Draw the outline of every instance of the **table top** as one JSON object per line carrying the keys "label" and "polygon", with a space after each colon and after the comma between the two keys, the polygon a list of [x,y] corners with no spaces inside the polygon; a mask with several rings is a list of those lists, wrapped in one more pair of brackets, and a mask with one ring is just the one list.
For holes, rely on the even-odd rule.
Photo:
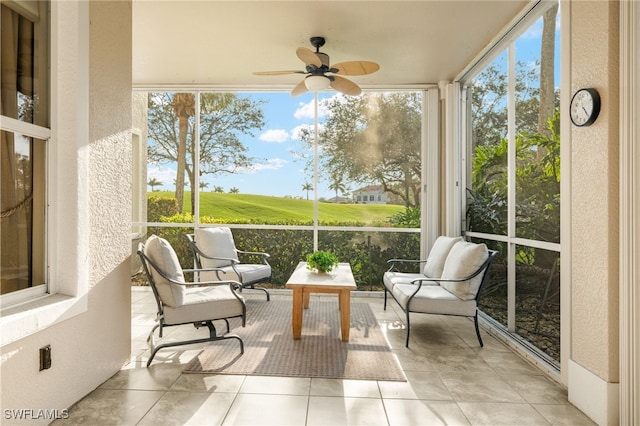
{"label": "table top", "polygon": [[311,286],[344,289],[356,289],[357,287],[349,263],[339,263],[337,267],[330,272],[326,273],[319,273],[309,269],[306,262],[300,262],[284,287],[289,288]]}

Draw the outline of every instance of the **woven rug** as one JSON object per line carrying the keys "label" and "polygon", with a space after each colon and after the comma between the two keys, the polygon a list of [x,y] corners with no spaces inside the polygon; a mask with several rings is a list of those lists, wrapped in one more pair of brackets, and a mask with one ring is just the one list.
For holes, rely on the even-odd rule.
{"label": "woven rug", "polygon": [[245,353],[240,355],[238,340],[232,339],[211,343],[185,367],[184,373],[206,373],[271,376],[310,377],[394,381],[407,381],[404,374],[368,304],[351,302],[351,325],[349,342],[342,342],[340,338],[340,319],[337,297],[335,301],[311,301],[309,308],[303,311],[302,339],[296,340],[292,339],[291,320],[291,300],[247,300],[247,325],[242,329],[240,319],[231,319],[232,332],[244,339]]}

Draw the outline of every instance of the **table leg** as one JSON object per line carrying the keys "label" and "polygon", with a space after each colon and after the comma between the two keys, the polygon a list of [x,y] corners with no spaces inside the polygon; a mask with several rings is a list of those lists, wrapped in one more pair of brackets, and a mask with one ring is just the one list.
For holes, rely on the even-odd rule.
{"label": "table leg", "polygon": [[304,288],[303,291],[303,295],[304,305],[304,309],[308,309],[309,308],[310,296],[310,292],[308,291],[304,291]]}
{"label": "table leg", "polygon": [[302,324],[303,314],[302,316],[303,304],[303,288],[293,288],[292,313],[292,331],[294,339],[301,339]]}
{"label": "table leg", "polygon": [[341,333],[342,341],[349,342],[350,326],[350,290],[341,290],[339,294],[339,302],[341,322]]}

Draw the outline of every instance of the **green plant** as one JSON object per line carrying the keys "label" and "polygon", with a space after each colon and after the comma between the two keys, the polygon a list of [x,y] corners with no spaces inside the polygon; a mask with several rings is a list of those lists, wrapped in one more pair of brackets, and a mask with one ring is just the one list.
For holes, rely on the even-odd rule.
{"label": "green plant", "polygon": [[317,251],[307,256],[306,261],[310,269],[316,269],[320,272],[329,272],[338,264],[338,260],[336,256],[332,253],[327,251]]}

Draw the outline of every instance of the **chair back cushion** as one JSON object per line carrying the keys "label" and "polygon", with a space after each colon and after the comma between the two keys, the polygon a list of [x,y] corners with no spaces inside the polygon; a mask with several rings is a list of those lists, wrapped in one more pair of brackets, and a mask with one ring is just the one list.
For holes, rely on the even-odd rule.
{"label": "chair back cushion", "polygon": [[423,271],[424,275],[430,278],[440,278],[442,275],[446,259],[453,246],[457,243],[463,241],[463,237],[454,237],[440,236],[435,241],[430,251],[425,265]]}
{"label": "chair back cushion", "polygon": [[[147,240],[144,247],[144,253],[165,275],[174,280],[180,282],[185,282],[182,269],[176,254],[174,250],[168,241],[155,235],[151,235]],[[172,283],[159,274],[154,267],[149,265],[149,270],[159,296],[163,304],[172,307],[177,308],[183,304],[186,287],[181,285]]]}
{"label": "chair back cushion", "polygon": [[[445,263],[441,279],[459,279],[464,278],[476,272],[489,257],[488,249],[485,244],[477,244],[469,242],[461,241],[455,244],[451,249]],[[481,284],[483,277],[483,272],[471,279],[461,282],[441,282],[441,286],[463,300],[468,300],[475,299]]]}
{"label": "chair back cushion", "polygon": [[[232,233],[229,227],[218,227],[214,228],[200,228],[195,230],[195,240],[198,248],[205,254],[212,257],[227,258],[238,260],[238,257]],[[222,267],[231,264],[231,262],[222,260],[210,259],[201,256],[201,266],[204,268]]]}

